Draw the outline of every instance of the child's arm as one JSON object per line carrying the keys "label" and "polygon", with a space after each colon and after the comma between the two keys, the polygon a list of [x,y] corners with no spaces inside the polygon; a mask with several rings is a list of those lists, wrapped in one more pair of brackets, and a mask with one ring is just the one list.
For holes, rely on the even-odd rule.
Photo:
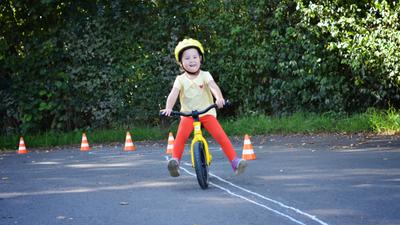
{"label": "child's arm", "polygon": [[215,102],[219,108],[222,108],[224,106],[225,102],[224,98],[223,97],[222,93],[219,87],[214,80],[212,80],[208,82],[208,84],[212,93],[216,99],[216,102]]}
{"label": "child's arm", "polygon": [[179,95],[179,89],[174,87],[173,87],[169,95],[168,96],[166,104],[166,108],[163,111],[164,115],[169,116],[171,115],[172,109],[176,102]]}

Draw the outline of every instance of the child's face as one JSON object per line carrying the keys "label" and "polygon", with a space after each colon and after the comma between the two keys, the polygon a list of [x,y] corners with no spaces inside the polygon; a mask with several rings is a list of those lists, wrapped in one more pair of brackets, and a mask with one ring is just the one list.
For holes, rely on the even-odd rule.
{"label": "child's face", "polygon": [[200,69],[201,63],[201,57],[197,49],[193,48],[188,48],[190,49],[185,50],[182,55],[182,65],[186,71],[190,72],[191,73],[195,73]]}

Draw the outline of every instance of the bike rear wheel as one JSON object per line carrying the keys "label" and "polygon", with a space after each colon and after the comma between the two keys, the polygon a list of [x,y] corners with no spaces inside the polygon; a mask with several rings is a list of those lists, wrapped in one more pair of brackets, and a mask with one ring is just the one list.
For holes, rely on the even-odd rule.
{"label": "bike rear wheel", "polygon": [[194,163],[197,179],[199,184],[202,189],[206,189],[208,188],[209,178],[208,170],[209,170],[206,160],[204,145],[202,142],[198,141],[199,142],[194,143],[193,155],[194,159]]}

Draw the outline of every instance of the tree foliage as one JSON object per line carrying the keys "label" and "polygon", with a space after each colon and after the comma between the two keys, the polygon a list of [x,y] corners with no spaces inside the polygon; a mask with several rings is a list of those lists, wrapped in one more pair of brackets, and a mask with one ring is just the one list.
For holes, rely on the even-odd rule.
{"label": "tree foliage", "polygon": [[304,110],[318,112],[335,111],[352,113],[374,107],[400,106],[399,48],[400,44],[400,6],[397,2],[377,1],[314,1],[298,0],[268,1],[264,0],[220,1],[199,0],[195,1],[159,0],[150,1],[130,0],[101,1],[63,1],[45,0],[29,2],[8,0],[0,2],[0,66],[1,80],[0,99],[1,131],[8,133],[51,130],[69,130],[96,127],[100,128],[123,124],[145,123],[158,124],[158,109],[164,107],[166,98],[179,69],[174,60],[173,51],[178,41],[186,37],[192,37],[201,41],[206,49],[204,69],[210,71],[222,89],[225,96],[234,102],[234,108],[228,112],[232,115],[242,115],[252,113],[281,114]]}

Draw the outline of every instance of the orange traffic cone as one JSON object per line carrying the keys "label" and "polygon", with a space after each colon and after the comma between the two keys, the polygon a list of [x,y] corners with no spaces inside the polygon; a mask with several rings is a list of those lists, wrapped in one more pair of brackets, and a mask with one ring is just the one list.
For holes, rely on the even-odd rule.
{"label": "orange traffic cone", "polygon": [[134,146],[131,136],[129,132],[127,132],[126,137],[124,148],[124,151],[134,151],[136,150],[136,146]]}
{"label": "orange traffic cone", "polygon": [[174,138],[172,132],[169,132],[168,142],[166,154],[170,154],[172,155],[173,148],[174,142]]}
{"label": "orange traffic cone", "polygon": [[82,136],[81,146],[80,150],[83,151],[89,151],[90,149],[88,141],[85,133],[83,133]]}
{"label": "orange traffic cone", "polygon": [[242,158],[246,160],[255,160],[256,158],[256,156],[254,152],[253,147],[250,140],[249,136],[246,134],[245,136],[244,143],[243,147]]}
{"label": "orange traffic cone", "polygon": [[28,150],[26,148],[23,137],[20,137],[19,146],[17,153],[18,154],[27,154],[28,152]]}

